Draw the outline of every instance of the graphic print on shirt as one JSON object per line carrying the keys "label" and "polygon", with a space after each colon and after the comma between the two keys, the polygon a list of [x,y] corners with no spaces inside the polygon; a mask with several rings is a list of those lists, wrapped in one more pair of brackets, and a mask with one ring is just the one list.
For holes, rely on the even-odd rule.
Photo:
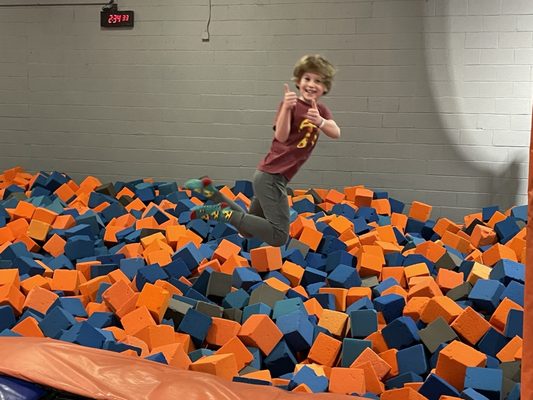
{"label": "graphic print on shirt", "polygon": [[[316,126],[311,121],[307,119],[303,119],[299,126],[298,133],[305,132],[305,135],[297,145],[297,148],[303,148],[307,147],[310,140],[311,142],[311,146],[314,146],[318,135],[318,130]],[[312,141],[311,139],[312,136]]]}

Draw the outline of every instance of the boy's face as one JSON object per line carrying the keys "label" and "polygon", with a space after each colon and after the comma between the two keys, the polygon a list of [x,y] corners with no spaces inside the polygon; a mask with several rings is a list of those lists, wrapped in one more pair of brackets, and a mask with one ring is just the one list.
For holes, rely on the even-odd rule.
{"label": "boy's face", "polygon": [[321,75],[311,72],[305,72],[302,76],[298,83],[300,94],[300,98],[305,101],[309,103],[313,100],[317,101],[324,94],[325,88],[323,83],[323,79]]}

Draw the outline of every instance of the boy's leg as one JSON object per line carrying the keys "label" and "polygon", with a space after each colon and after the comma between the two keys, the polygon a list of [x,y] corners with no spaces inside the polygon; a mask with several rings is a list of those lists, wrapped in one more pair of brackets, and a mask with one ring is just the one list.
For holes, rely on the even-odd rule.
{"label": "boy's leg", "polygon": [[258,213],[262,211],[264,218],[255,215],[236,212],[235,211],[228,221],[237,228],[242,233],[253,236],[273,246],[280,246],[286,243],[288,238],[289,226],[289,208],[286,190],[286,182],[285,178],[279,175],[268,174],[260,171],[256,171],[253,182],[256,204],[251,205],[250,210]]}
{"label": "boy's leg", "polygon": [[[193,209],[195,217],[229,222],[239,230],[243,235],[255,237],[273,246],[281,246],[287,242],[289,227],[289,208],[286,190],[286,180],[281,176],[256,171],[253,183],[255,195],[254,203],[250,207],[254,213],[264,213],[264,218],[246,213],[234,202],[236,209],[230,206],[228,199],[215,189],[208,188],[209,199],[218,203],[214,205],[200,206]],[[184,187],[192,186],[188,180]],[[197,182],[192,182],[197,186]]]}
{"label": "boy's leg", "polygon": [[184,187],[197,193],[201,194],[212,202],[215,203],[225,203],[232,209],[240,212],[245,213],[246,211],[236,203],[228,198],[219,191],[214,185],[211,179],[207,177],[203,177],[198,179],[191,179],[185,182]]}
{"label": "boy's leg", "polygon": [[263,210],[259,201],[257,197],[255,195],[250,205],[248,213],[251,215],[254,215],[263,218],[265,218]]}

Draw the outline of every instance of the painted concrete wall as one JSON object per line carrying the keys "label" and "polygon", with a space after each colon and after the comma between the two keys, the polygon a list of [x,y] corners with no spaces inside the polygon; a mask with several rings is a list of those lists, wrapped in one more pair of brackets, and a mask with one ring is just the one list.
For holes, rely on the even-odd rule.
{"label": "painted concrete wall", "polygon": [[[120,0],[119,8],[135,10],[136,25],[132,30],[107,30],[99,28],[100,5],[45,6],[68,2],[40,0],[41,6],[13,7],[8,5],[29,3],[21,0],[0,0],[0,169],[21,165],[30,172],[59,170],[78,180],[91,173],[104,181],[127,180],[145,177],[182,182],[187,178],[207,174],[227,185],[238,179],[250,179],[256,165],[270,145],[274,113],[282,95],[284,82],[290,82],[293,63],[304,53],[322,53],[339,68],[332,91],[324,99],[342,130],[342,139],[335,141],[322,136],[312,157],[290,184],[296,188],[320,187],[333,188],[362,184],[408,203],[416,199],[434,205],[433,217],[446,216],[460,221],[464,215],[498,203],[503,209],[526,201],[529,134],[531,120],[533,63],[533,3],[529,0],[314,0],[211,0],[136,0]],[[206,30],[210,41],[201,41]],[[69,4],[93,1],[69,0]]]}

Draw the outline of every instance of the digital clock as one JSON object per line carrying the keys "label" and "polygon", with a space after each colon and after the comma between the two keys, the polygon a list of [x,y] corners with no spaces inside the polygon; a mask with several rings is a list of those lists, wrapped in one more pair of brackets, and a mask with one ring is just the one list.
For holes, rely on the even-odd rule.
{"label": "digital clock", "polygon": [[101,23],[101,27],[109,28],[122,27],[134,27],[134,11],[119,11],[115,9],[109,9],[101,11],[101,17],[100,21]]}

